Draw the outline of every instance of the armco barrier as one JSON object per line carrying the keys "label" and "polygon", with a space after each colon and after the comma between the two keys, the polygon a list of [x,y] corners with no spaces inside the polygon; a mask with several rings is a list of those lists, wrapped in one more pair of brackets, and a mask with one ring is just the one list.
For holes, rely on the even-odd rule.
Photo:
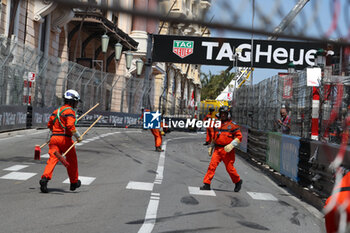
{"label": "armco barrier", "polygon": [[280,170],[280,164],[281,144],[281,139],[282,135],[281,133],[269,132],[268,135],[268,147],[266,155],[266,163],[275,170],[279,172]]}
{"label": "armco barrier", "polygon": [[280,160],[280,173],[292,179],[293,181],[298,182],[299,178],[298,177],[298,167],[299,157],[300,137],[291,136],[283,134],[282,135],[281,139]]}
{"label": "armco barrier", "polygon": [[24,129],[26,128],[27,114],[27,106],[15,106],[4,105],[0,106],[0,132],[4,131],[13,130]]}
{"label": "armco barrier", "polygon": [[247,153],[248,147],[248,127],[244,125],[241,125],[240,128],[240,130],[242,134],[242,140],[240,144],[239,145],[239,149],[244,152]]}

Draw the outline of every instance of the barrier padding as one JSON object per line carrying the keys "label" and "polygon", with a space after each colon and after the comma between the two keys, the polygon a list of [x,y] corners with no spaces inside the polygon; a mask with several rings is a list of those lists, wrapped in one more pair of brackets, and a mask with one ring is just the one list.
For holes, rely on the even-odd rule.
{"label": "barrier padding", "polygon": [[280,161],[281,147],[281,143],[282,133],[270,132],[268,134],[268,147],[266,155],[266,163],[275,170],[279,172],[280,172]]}
{"label": "barrier padding", "polygon": [[290,178],[294,181],[297,182],[299,181],[298,174],[299,153],[300,141],[300,137],[293,136],[282,134],[281,140],[281,144],[280,165],[280,173]]}

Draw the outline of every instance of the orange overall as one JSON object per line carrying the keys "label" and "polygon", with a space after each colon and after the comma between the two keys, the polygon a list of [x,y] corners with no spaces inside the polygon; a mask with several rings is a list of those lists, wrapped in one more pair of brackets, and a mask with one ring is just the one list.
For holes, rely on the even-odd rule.
{"label": "orange overall", "polygon": [[[162,143],[162,136],[161,131],[160,129],[151,129],[152,134],[154,135],[155,141],[155,147],[161,147]],[[164,129],[164,126],[163,122],[160,122],[161,129],[165,132],[169,129],[167,128]],[[166,124],[164,125],[166,126],[168,125]]]}
{"label": "orange overall", "polygon": [[348,172],[342,179],[337,191],[337,193],[329,197],[326,201],[325,207],[326,206],[330,203],[332,198],[336,198],[336,203],[335,205],[330,212],[325,215],[325,222],[327,233],[334,233],[338,232],[340,217],[339,207],[346,201],[348,201],[349,202],[346,207],[347,220],[346,220],[348,224],[350,221],[350,172]]}
{"label": "orange overall", "polygon": [[[206,141],[207,143],[211,143],[213,139],[214,134],[214,130],[213,127],[207,127],[206,132]],[[210,114],[208,114],[204,117],[204,121],[206,121],[210,119],[212,119],[212,114],[208,113]]]}
{"label": "orange overall", "polygon": [[215,171],[219,163],[222,161],[224,162],[226,169],[233,183],[236,183],[240,181],[240,177],[237,172],[233,165],[235,161],[235,154],[234,149],[227,153],[224,149],[225,146],[230,143],[236,138],[240,141],[242,140],[242,135],[239,129],[239,126],[235,125],[231,120],[225,121],[225,122],[221,121],[221,128],[214,128],[214,139],[213,139],[215,146],[207,172],[204,178],[204,182],[203,183],[207,184],[211,184],[211,181],[215,175]]}
{"label": "orange overall", "polygon": [[162,138],[161,134],[160,129],[151,129],[151,131],[155,139],[155,147],[161,147],[162,142]]}
{"label": "orange overall", "polygon": [[[50,140],[49,147],[49,153],[50,157],[47,162],[45,169],[41,178],[47,178],[49,181],[52,177],[53,171],[58,161],[59,161],[53,153],[57,151],[62,154],[73,144],[72,135],[76,130],[75,126],[76,118],[76,114],[74,110],[69,105],[65,105],[57,109],[53,112],[48,123],[48,127],[52,132],[52,136]],[[77,157],[76,152],[74,147],[66,154],[66,159],[69,164],[67,168],[68,175],[70,180],[70,183],[74,183],[78,182],[78,168]],[[59,119],[57,115],[59,109]]]}

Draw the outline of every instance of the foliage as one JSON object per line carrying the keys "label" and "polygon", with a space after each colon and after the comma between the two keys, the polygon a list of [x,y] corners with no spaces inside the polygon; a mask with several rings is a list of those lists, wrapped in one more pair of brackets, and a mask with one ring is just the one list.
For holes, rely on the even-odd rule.
{"label": "foliage", "polygon": [[231,81],[234,78],[235,74],[228,71],[221,71],[221,73],[216,75],[213,75],[209,70],[209,74],[201,73],[201,80],[202,84],[201,95],[201,100],[212,99],[216,99],[218,95],[222,92]]}

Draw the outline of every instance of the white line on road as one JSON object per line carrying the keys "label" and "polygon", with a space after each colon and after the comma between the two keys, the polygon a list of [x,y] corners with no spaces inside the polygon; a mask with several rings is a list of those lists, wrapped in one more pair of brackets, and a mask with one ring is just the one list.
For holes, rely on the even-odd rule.
{"label": "white line on road", "polygon": [[195,195],[201,195],[212,196],[216,196],[216,193],[212,190],[200,190],[200,188],[199,187],[195,187],[189,186],[188,189],[189,189],[189,193]]}
{"label": "white line on road", "polygon": [[46,153],[40,156],[42,158],[49,158],[50,157],[48,153]]}
{"label": "white line on road", "polygon": [[153,229],[156,221],[157,211],[158,209],[160,196],[159,193],[152,193],[151,196],[150,201],[148,205],[146,213],[144,222],[140,229],[139,229],[138,233],[148,233],[152,232]]}
{"label": "white line on road", "polygon": [[[143,225],[141,227],[138,232],[141,233],[151,233],[154,227],[156,220],[157,211],[159,203],[160,195],[159,193],[152,193],[150,199],[147,209]],[[162,147],[164,151],[160,153],[157,170],[157,175],[156,175],[154,183],[157,184],[161,184],[163,179],[164,166],[165,162],[166,145],[168,140],[167,140],[163,143]]]}
{"label": "white line on road", "polygon": [[141,190],[148,191],[152,191],[153,189],[154,184],[153,183],[141,182],[130,181],[126,187],[126,189]]}
{"label": "white line on road", "polygon": [[27,180],[33,176],[37,174],[37,173],[20,172],[12,172],[10,173],[9,173],[1,177],[0,178],[1,179],[20,180]]}
{"label": "white line on road", "polygon": [[29,167],[28,165],[16,165],[9,167],[2,170],[9,171],[18,171],[24,168]]}
{"label": "white line on road", "polygon": [[[81,182],[82,185],[89,185],[97,178],[93,177],[79,176],[79,178],[78,178]],[[69,185],[70,181],[69,178],[65,180],[64,179],[63,183],[68,183]]]}
{"label": "white line on road", "polygon": [[159,161],[158,163],[157,174],[155,180],[156,183],[157,181],[157,184],[161,184],[162,183],[164,170],[165,158],[166,146],[167,142],[166,140],[163,144],[162,148],[164,151],[160,153]]}
{"label": "white line on road", "polygon": [[[159,193],[152,193],[150,199],[147,209],[143,225],[141,227],[138,233],[151,233],[155,225],[158,206],[159,205],[160,195]],[[186,138],[191,138],[189,137],[181,137],[177,138],[169,139],[164,142],[163,143],[162,148],[164,151],[160,153],[160,155],[157,170],[157,174],[155,178],[154,184],[160,184],[162,183],[164,170],[165,160],[166,148],[167,142],[172,140]]]}
{"label": "white line on road", "polygon": [[247,192],[249,196],[251,196],[253,199],[258,200],[276,201],[278,201],[278,199],[271,194],[270,193],[266,193],[252,192]]}

